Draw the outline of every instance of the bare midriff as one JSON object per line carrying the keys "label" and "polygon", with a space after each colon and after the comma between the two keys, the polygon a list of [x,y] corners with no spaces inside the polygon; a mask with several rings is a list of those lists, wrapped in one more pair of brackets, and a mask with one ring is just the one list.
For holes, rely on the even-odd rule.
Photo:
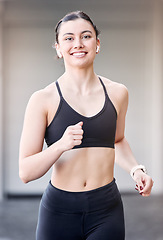
{"label": "bare midriff", "polygon": [[52,173],[51,182],[54,186],[58,188],[63,190],[76,192],[81,191],[87,191],[98,188],[105,185],[113,181],[115,152],[113,148],[89,147],[90,148],[73,149],[69,151],[63,153],[61,157],[57,161],[54,165]]}

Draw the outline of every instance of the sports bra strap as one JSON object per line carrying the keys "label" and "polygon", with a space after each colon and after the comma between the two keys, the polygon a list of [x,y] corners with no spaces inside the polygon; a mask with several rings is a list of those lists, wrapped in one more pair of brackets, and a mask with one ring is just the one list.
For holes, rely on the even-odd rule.
{"label": "sports bra strap", "polygon": [[108,97],[108,94],[105,86],[101,78],[99,76],[99,79],[102,85],[106,96]]}
{"label": "sports bra strap", "polygon": [[[56,81],[56,85],[58,92],[60,96],[60,97],[64,98],[63,97],[59,84],[58,81]],[[105,86],[103,82],[99,76],[99,79],[102,85],[106,96],[108,96],[108,94]]]}
{"label": "sports bra strap", "polygon": [[56,81],[56,85],[58,92],[61,98],[62,96],[63,98],[61,91],[61,89],[60,89],[58,81]]}

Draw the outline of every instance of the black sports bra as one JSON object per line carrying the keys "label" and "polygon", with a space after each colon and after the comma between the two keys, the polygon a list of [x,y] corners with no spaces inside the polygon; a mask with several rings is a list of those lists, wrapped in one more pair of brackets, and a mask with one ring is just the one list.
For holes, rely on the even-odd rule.
{"label": "black sports bra", "polygon": [[108,95],[104,84],[100,78],[99,79],[104,89],[105,97],[105,102],[103,107],[100,112],[95,115],[91,117],[86,117],[80,114],[73,109],[65,100],[62,95],[61,90],[57,81],[56,80],[56,85],[58,92],[60,96],[60,102],[56,113],[51,123],[46,129],[45,136],[45,140],[48,146],[50,146],[61,138],[64,132],[68,126],[76,124],[81,121],[83,122],[82,130],[84,131],[81,145],[76,146],[73,148],[96,147],[103,147],[114,148],[115,138],[116,127],[117,113],[115,108]]}

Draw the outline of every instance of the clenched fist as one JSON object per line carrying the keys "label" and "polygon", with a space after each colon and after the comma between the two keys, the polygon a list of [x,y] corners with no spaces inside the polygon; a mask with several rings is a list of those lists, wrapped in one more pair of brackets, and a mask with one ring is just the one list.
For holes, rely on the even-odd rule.
{"label": "clenched fist", "polygon": [[66,151],[72,149],[74,146],[79,145],[81,144],[83,136],[83,132],[82,128],[83,122],[80,122],[74,125],[68,126],[63,135],[61,139],[60,138],[60,143],[61,143],[63,147],[63,151]]}

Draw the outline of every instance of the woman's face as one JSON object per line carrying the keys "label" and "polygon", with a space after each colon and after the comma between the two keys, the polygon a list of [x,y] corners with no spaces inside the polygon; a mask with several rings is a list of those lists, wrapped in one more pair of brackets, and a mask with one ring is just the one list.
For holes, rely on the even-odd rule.
{"label": "woman's face", "polygon": [[59,30],[58,43],[56,43],[56,48],[57,52],[61,54],[64,60],[65,66],[66,67],[70,66],[73,67],[84,68],[94,64],[93,63],[93,62],[96,55],[97,46],[101,45],[100,44],[99,40],[97,40],[95,31],[92,25],[87,21],[83,19],[77,19],[75,20],[61,23],[60,29]]}

